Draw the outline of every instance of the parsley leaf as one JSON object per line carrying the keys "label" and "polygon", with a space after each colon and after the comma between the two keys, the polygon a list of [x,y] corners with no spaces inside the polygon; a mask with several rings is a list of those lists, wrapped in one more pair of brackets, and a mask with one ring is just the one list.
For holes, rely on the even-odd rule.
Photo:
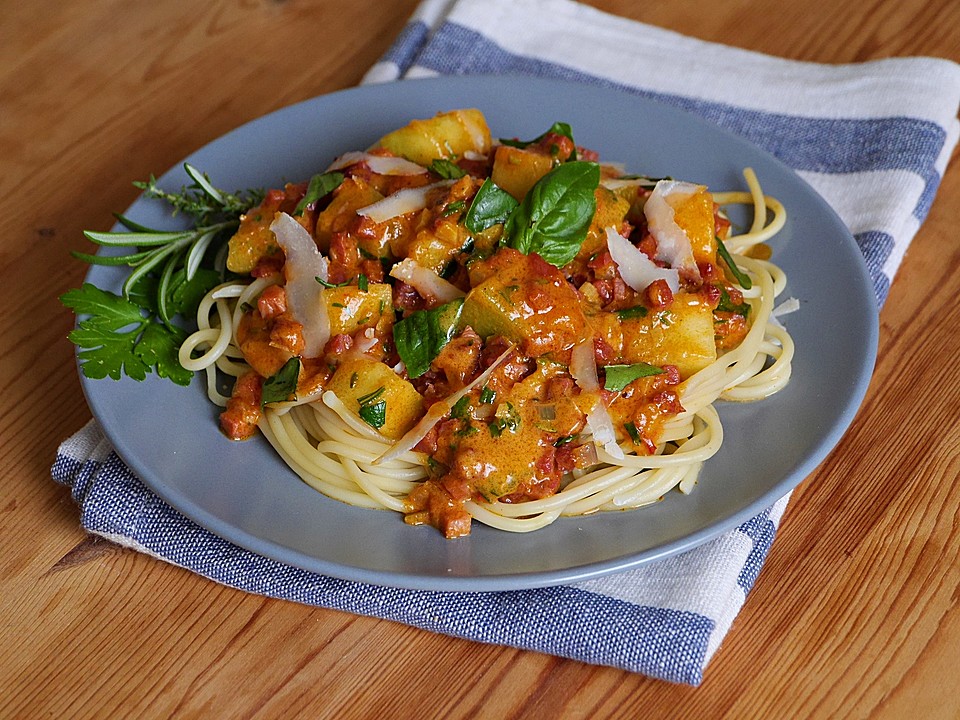
{"label": "parsley leaf", "polygon": [[127,298],[100,289],[89,283],[85,283],[78,289],[69,290],[60,297],[61,302],[82,318],[68,337],[78,348],[78,359],[83,376],[92,379],[102,379],[109,377],[118,381],[123,374],[140,382],[152,371],[181,385],[189,385],[193,373],[182,368],[176,355],[185,335],[182,331],[173,330],[145,315],[142,307]]}

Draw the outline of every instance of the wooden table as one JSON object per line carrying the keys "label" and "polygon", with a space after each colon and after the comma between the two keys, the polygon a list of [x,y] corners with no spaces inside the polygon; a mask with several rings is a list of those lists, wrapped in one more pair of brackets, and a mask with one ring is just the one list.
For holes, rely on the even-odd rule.
{"label": "wooden table", "polygon": [[[921,717],[960,717],[955,680],[960,659],[960,362],[960,241],[960,163],[954,162],[890,292],[882,317],[879,362],[866,402],[845,439],[794,495],[771,555],[742,613],[696,689],[533,653],[457,640],[392,623],[258,597],[225,588],[149,557],[85,537],[71,496],[48,477],[57,444],[89,419],[67,336],[72,320],[55,298],[80,282],[87,268],[67,254],[87,247],[80,229],[103,227],[136,197],[130,181],[168,168],[191,151],[243,122],[290,103],[355,84],[389,45],[417,2],[269,0],[186,2],[0,0],[0,255],[2,462],[0,589],[0,717],[335,717],[382,717],[400,705],[416,717]],[[891,56],[934,55],[960,61],[960,6],[953,0],[867,0],[861,3],[764,0],[719,3],[595,0],[600,8],[703,38],[808,61],[851,62]]]}

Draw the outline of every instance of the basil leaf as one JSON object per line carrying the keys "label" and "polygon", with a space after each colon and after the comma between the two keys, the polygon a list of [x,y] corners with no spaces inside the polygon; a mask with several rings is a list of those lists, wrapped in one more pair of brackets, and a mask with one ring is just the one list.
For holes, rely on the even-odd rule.
{"label": "basil leaf", "polygon": [[574,144],[574,150],[569,159],[574,162],[577,158],[576,145],[573,139],[572,128],[568,123],[560,122],[555,122],[548,130],[530,141],[522,141],[514,139],[499,139],[502,144],[522,149],[538,143],[551,133],[557,134],[569,138]]}
{"label": "basil leaf", "polygon": [[283,367],[275,374],[263,382],[261,397],[261,406],[269,403],[287,401],[296,390],[300,368],[300,361],[298,357],[293,357],[285,363]]}
{"label": "basil leaf", "polygon": [[344,174],[337,172],[329,172],[315,175],[309,181],[308,187],[304,196],[295,208],[294,215],[300,214],[310,205],[314,204],[320,199],[324,197],[338,187],[344,181]]}
{"label": "basil leaf", "polygon": [[361,419],[373,428],[378,429],[384,425],[386,421],[386,400],[379,399],[385,394],[385,387],[381,386],[368,394],[358,397],[357,400],[359,407],[358,414]]}
{"label": "basil leaf", "polygon": [[358,414],[361,419],[373,428],[378,429],[382,427],[386,421],[386,401],[382,400],[375,403],[364,405],[359,408]]}
{"label": "basil leaf", "polygon": [[523,201],[509,217],[505,226],[506,244],[526,254],[537,252],[545,261],[562,268],[576,256],[585,238],[596,211],[595,193],[600,181],[599,165],[591,162],[574,161],[562,164],[548,172],[528,192]]}
{"label": "basil leaf", "polygon": [[487,178],[478,190],[464,219],[464,224],[471,233],[479,233],[496,224],[505,223],[518,204],[512,195],[500,188]]}
{"label": "basil leaf", "polygon": [[409,377],[416,378],[428,371],[431,363],[437,356],[445,345],[453,338],[463,305],[463,299],[457,299],[433,309],[416,311],[395,323],[393,331],[393,338],[396,349],[407,370]]}
{"label": "basil leaf", "polygon": [[721,297],[716,310],[720,312],[729,312],[747,317],[751,308],[749,304],[745,302],[738,304],[734,304],[728,292],[722,285],[716,285],[720,291]]}
{"label": "basil leaf", "polygon": [[614,392],[619,392],[636,379],[664,373],[661,368],[643,362],[627,365],[613,365],[605,366],[605,376],[604,389]]}
{"label": "basil leaf", "polygon": [[720,238],[716,237],[718,249],[718,253],[724,261],[739,284],[745,289],[751,289],[752,282],[748,275],[738,268],[729,252]]}
{"label": "basil leaf", "polygon": [[429,166],[429,170],[445,179],[458,179],[468,174],[464,170],[448,159],[441,158],[439,159],[434,159]]}

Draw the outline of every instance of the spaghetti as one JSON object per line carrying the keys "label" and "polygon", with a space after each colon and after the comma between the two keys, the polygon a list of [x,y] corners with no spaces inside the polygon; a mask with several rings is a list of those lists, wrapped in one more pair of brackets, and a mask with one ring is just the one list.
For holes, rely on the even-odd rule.
{"label": "spaghetti", "polygon": [[[786,275],[761,251],[787,219],[783,205],[764,194],[752,170],[744,171],[748,191],[710,194],[701,186],[627,176],[578,147],[560,124],[530,143],[494,143],[476,111],[455,111],[387,135],[370,153],[351,153],[309,184],[277,190],[245,218],[229,250],[253,279],[227,282],[210,291],[198,308],[197,328],[179,351],[183,367],[206,374],[208,396],[234,420],[223,425],[229,436],[241,439],[256,427],[301,480],[329,497],[353,505],[401,512],[411,524],[431,523],[451,538],[469,533],[471,519],[510,532],[536,531],[563,516],[636,508],[656,502],[672,489],[691,492],[703,465],[721,447],[723,432],[715,401],[760,401],[788,384],[794,347],[789,334],[775,317],[774,304],[786,287]],[[588,200],[589,214],[573,251],[550,244],[555,238],[523,239],[517,214],[537,215],[530,196],[558,190],[545,185],[565,166],[570,171],[560,194]],[[324,315],[323,349],[312,355],[303,351],[305,316],[290,312],[297,274],[315,273],[304,296]],[[752,227],[732,236],[723,206],[753,206]],[[475,222],[478,203],[505,207],[486,225]],[[279,397],[267,396],[292,368],[292,382]],[[338,184],[314,201],[309,196],[321,183]],[[220,392],[223,376],[235,379],[232,395]],[[592,174],[598,180],[577,196],[583,177]],[[309,270],[289,266],[306,253]],[[442,131],[444,142],[421,142]],[[296,229],[276,224],[295,217]],[[293,236],[311,241],[297,250]]]}

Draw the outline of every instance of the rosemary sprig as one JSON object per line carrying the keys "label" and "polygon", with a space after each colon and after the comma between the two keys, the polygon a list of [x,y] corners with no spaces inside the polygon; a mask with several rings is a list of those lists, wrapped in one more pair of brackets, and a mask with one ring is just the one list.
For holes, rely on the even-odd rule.
{"label": "rosemary sprig", "polygon": [[150,273],[157,273],[160,279],[156,289],[155,306],[158,317],[169,326],[172,318],[173,296],[177,289],[176,278],[188,282],[192,280],[212,247],[217,247],[238,228],[240,215],[262,199],[262,192],[228,193],[214,187],[206,175],[188,163],[183,167],[193,182],[178,193],[171,193],[160,188],[152,175],[148,181],[137,181],[132,184],[144,191],[144,197],[163,200],[171,206],[171,215],[183,214],[190,217],[193,227],[182,231],[167,231],[146,227],[120,214],[116,216],[127,231],[105,232],[84,231],[84,236],[99,246],[133,248],[133,252],[120,255],[103,256],[73,251],[73,256],[91,264],[116,266],[125,264],[133,269],[122,286],[123,296],[129,299],[135,286]]}

